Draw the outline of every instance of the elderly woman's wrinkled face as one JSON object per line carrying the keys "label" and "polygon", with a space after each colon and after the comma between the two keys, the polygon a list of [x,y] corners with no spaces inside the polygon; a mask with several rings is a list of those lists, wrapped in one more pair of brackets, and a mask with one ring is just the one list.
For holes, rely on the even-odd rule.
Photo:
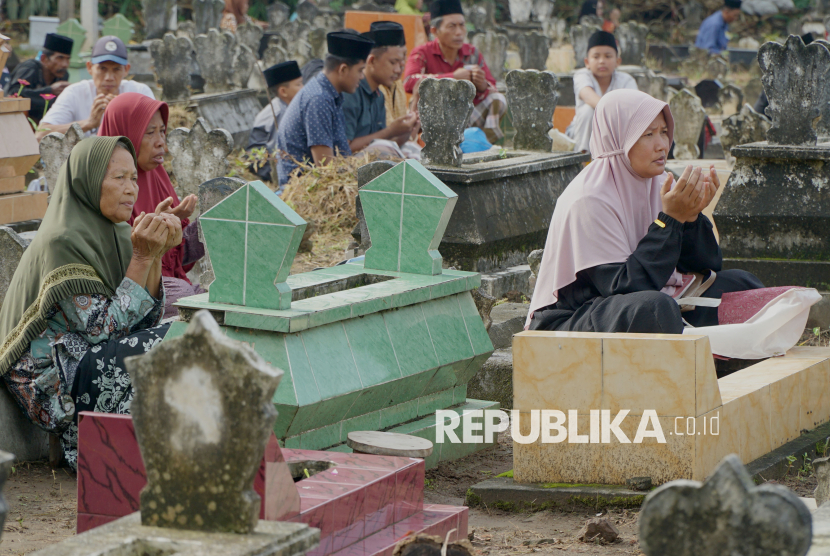
{"label": "elderly woman's wrinkled face", "polygon": [[100,204],[101,213],[115,224],[127,221],[131,217],[133,208],[137,198],[138,190],[136,166],[132,156],[128,150],[118,147],[113,152],[101,187]]}
{"label": "elderly woman's wrinkled face", "polygon": [[661,175],[665,170],[666,160],[671,143],[669,139],[668,127],[662,110],[629,151],[629,158],[631,166],[635,173],[644,178],[651,178]]}
{"label": "elderly woman's wrinkled face", "polygon": [[155,169],[163,163],[166,150],[166,128],[160,111],[156,111],[150,120],[138,148],[137,158],[138,166],[142,171],[147,172]]}

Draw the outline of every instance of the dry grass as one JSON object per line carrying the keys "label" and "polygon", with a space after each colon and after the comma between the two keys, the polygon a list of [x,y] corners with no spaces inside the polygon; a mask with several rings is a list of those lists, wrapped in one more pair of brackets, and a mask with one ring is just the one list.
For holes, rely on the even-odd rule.
{"label": "dry grass", "polygon": [[184,105],[173,105],[169,107],[168,132],[178,128],[185,128],[190,129],[195,123],[198,116],[194,111],[190,110]]}

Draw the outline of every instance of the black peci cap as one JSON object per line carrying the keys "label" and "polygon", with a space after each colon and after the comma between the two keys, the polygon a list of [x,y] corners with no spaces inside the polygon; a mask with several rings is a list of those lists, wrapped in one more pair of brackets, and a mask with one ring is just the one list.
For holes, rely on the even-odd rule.
{"label": "black peci cap", "polygon": [[375,42],[375,47],[404,46],[406,45],[404,30],[403,26],[399,23],[387,21],[372,22],[368,33],[362,34]]}
{"label": "black peci cap", "polygon": [[434,0],[430,6],[430,14],[432,19],[454,14],[463,14],[463,11],[460,0]]}
{"label": "black peci cap", "polygon": [[597,46],[607,46],[612,48],[618,52],[616,40],[613,34],[605,31],[600,30],[591,35],[588,42],[588,50]]}
{"label": "black peci cap", "polygon": [[724,4],[726,8],[735,9],[740,9],[742,5],[742,0],[725,0]]}
{"label": "black peci cap", "polygon": [[341,58],[366,60],[375,44],[372,40],[360,35],[341,31],[336,32],[331,32],[327,34],[327,44],[329,54]]}
{"label": "black peci cap", "polygon": [[59,34],[50,33],[45,35],[45,40],[43,45],[43,49],[63,54],[71,55],[74,42],[73,39]]}
{"label": "black peci cap", "polygon": [[268,89],[283,83],[294,80],[302,77],[300,68],[296,61],[291,60],[274,65],[270,67],[263,72],[265,77]]}

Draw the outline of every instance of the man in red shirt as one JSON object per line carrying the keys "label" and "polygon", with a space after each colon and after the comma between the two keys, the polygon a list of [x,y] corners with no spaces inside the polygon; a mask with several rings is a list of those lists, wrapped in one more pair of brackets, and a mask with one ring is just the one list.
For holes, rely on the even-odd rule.
{"label": "man in red shirt", "polygon": [[464,79],[472,82],[476,88],[476,95],[473,101],[475,106],[468,125],[483,129],[490,143],[494,143],[504,136],[500,128],[500,121],[506,111],[506,97],[495,89],[495,81],[481,53],[472,45],[465,42],[466,34],[466,23],[462,10],[460,0],[434,0],[430,6],[431,18],[431,32],[435,39],[414,49],[406,64],[404,75],[404,86],[407,93],[416,93],[419,82],[426,77]]}

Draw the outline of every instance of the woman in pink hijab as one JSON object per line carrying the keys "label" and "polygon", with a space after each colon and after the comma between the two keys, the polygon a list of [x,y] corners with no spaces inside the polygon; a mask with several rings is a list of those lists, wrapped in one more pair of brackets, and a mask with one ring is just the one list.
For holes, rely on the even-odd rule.
{"label": "woman in pink hijab", "polygon": [[527,322],[528,329],[597,332],[683,333],[683,318],[693,326],[717,325],[717,308],[703,306],[682,314],[674,298],[690,280],[684,273],[716,271],[716,279],[702,296],[719,299],[723,293],[764,287],[754,275],[741,270],[721,270],[722,256],[709,219],[700,212],[710,203],[720,185],[713,167],[707,172],[688,166],[676,183],[664,166],[673,139],[674,121],[667,104],[639,91],[620,90],[605,94],[595,109],[590,148],[594,160],[568,186],[556,203]]}

